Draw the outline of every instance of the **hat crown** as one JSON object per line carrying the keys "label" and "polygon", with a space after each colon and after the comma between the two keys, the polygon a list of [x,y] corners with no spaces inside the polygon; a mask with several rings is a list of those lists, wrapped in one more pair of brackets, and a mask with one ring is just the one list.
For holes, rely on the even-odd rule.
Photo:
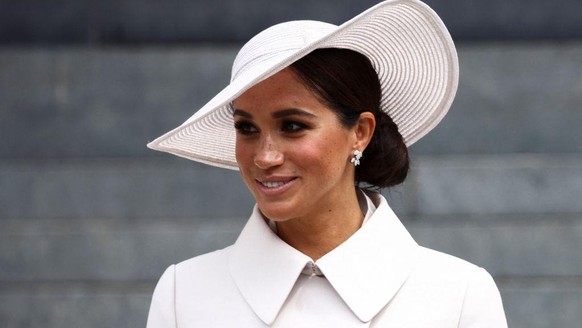
{"label": "hat crown", "polygon": [[318,21],[301,20],[299,21],[292,21],[278,24],[264,30],[252,38],[241,48],[234,61],[231,74],[231,82],[235,80],[246,72],[252,71],[256,68],[274,63],[286,58],[291,54],[311,43],[327,35],[337,28],[335,25]]}

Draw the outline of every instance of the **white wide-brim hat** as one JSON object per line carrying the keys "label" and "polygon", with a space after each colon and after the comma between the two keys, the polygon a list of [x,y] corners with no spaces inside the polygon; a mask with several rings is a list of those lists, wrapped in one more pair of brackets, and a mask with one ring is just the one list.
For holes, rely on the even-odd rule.
{"label": "white wide-brim hat", "polygon": [[424,3],[416,0],[391,0],[380,3],[339,26],[316,21],[293,21],[279,24],[262,31],[243,46],[234,61],[230,84],[226,87],[184,123],[148,144],[150,148],[214,166],[237,170],[238,166],[235,157],[235,131],[230,103],[251,87],[273,75],[314,50],[322,48],[342,48],[356,51],[368,57],[376,70],[382,87],[381,108],[394,120],[408,147],[420,139],[439,123],[450,107],[456,92],[458,81],[458,60],[453,42],[445,26],[436,13]]}

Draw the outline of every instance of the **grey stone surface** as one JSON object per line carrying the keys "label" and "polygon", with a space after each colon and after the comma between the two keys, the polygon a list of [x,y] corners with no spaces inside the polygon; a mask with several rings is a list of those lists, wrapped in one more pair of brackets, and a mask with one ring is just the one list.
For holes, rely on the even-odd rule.
{"label": "grey stone surface", "polygon": [[582,277],[582,221],[578,214],[570,216],[556,215],[538,216],[534,218],[525,216],[509,216],[482,218],[478,220],[467,219],[461,216],[452,218],[426,218],[420,223],[412,222],[408,224],[411,233],[420,245],[426,246],[461,258],[483,267],[496,276],[518,276],[522,277],[551,276],[559,276],[564,277],[577,276]]}
{"label": "grey stone surface", "polygon": [[535,328],[558,327],[578,328],[582,319],[582,313],[580,310],[582,307],[582,281],[578,278],[570,282],[562,283],[549,282],[522,284],[518,281],[513,282],[509,281],[508,284],[500,284],[500,288],[508,321],[509,327],[516,328]]}
{"label": "grey stone surface", "polygon": [[128,327],[142,328],[146,326],[147,314],[153,288],[149,283],[148,287],[135,290],[128,289],[121,286],[116,289],[108,288],[93,289],[65,286],[65,288],[42,288],[38,289],[0,288],[0,320],[3,328],[14,328],[25,327],[29,328],[52,327],[72,327],[95,328]]}
{"label": "grey stone surface", "polygon": [[161,218],[155,221],[143,220],[132,221],[112,220],[64,220],[4,221],[0,241],[0,281],[140,281],[157,279],[166,267],[194,256],[228,246],[235,241],[246,220],[242,218],[216,219],[197,217],[187,221],[183,220],[177,222]]}
{"label": "grey stone surface", "polygon": [[[233,243],[246,221],[246,217],[220,219],[195,217],[189,220],[171,220],[167,219],[126,221],[118,220],[3,220],[0,235],[0,281],[105,281],[156,280],[167,266],[200,254],[225,247]],[[405,221],[406,225],[420,244],[463,258],[485,268],[496,276],[552,276],[559,277],[582,276],[582,219],[555,216],[539,217],[535,221],[517,217],[506,216],[492,222],[484,220],[476,221],[461,217],[453,217],[438,221],[428,218]]]}
{"label": "grey stone surface", "polygon": [[[219,2],[208,0],[189,1],[185,0],[157,1],[118,0],[96,1],[48,1],[36,0],[18,1],[2,0],[0,4],[0,43],[87,43],[96,44],[127,43],[215,41],[236,41],[245,40],[265,27],[284,21],[298,19],[314,19],[339,24],[379,2],[370,0],[353,1],[345,0],[324,0],[315,2],[306,0],[287,1],[283,0],[224,0]],[[582,25],[577,14],[582,10],[582,4],[576,0],[561,0],[554,2],[539,0],[499,0],[481,1],[451,0],[447,1],[427,0],[442,17],[455,38],[464,40],[566,38],[582,37]]]}
{"label": "grey stone surface", "polygon": [[[57,49],[0,48],[0,130],[4,137],[0,141],[0,158],[92,157],[99,156],[156,156],[156,152],[146,149],[145,144],[183,122],[227,83],[237,47],[189,47],[191,48],[99,49],[61,48]],[[582,130],[578,125],[582,117],[579,105],[582,101],[582,43],[509,45],[505,44],[469,45],[460,47],[461,80],[457,98],[449,114],[434,131],[411,148],[414,154],[450,154],[529,153],[576,153],[582,151]]]}
{"label": "grey stone surface", "polygon": [[425,214],[474,213],[522,213],[526,214],[545,213],[582,213],[582,203],[579,198],[582,193],[582,162],[579,156],[524,155],[518,156],[504,156],[474,157],[470,156],[431,158],[419,163],[415,170],[417,183],[417,212]]}
{"label": "grey stone surface", "polygon": [[180,159],[169,158],[164,160],[159,159],[139,160],[88,160],[16,161],[0,163],[0,218],[75,218],[79,219],[112,218],[143,219],[165,217],[228,217],[247,214],[254,203],[237,171],[222,170]]}
{"label": "grey stone surface", "polygon": [[76,49],[31,50],[27,49],[5,49],[0,51],[0,107],[1,115],[0,126],[3,135],[8,136],[0,141],[0,157],[33,157],[124,156],[131,154],[154,154],[145,147],[146,143],[184,121],[224,86],[229,79],[230,66],[235,54],[229,49],[200,47],[195,49],[151,49],[144,51],[125,49],[98,50]]}
{"label": "grey stone surface", "polygon": [[454,153],[465,154],[494,153],[582,153],[582,130],[577,126],[582,120],[582,112],[579,107],[582,102],[582,47],[579,43],[533,44],[495,44],[464,46],[459,48],[460,78],[457,96],[451,109],[441,124],[430,134],[412,147],[412,151],[424,154]]}

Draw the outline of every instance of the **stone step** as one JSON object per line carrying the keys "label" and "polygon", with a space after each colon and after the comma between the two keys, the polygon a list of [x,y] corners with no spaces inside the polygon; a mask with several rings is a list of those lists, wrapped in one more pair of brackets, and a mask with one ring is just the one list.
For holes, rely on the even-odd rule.
{"label": "stone step", "polygon": [[230,217],[234,215],[247,215],[254,203],[237,171],[220,169],[175,158],[168,159],[90,160],[13,161],[0,163],[0,218],[72,218],[79,219],[106,218],[128,218],[141,219],[165,217]]}
{"label": "stone step", "polygon": [[0,107],[2,115],[0,130],[12,138],[4,138],[0,142],[0,158],[80,157],[146,155],[156,154],[146,148],[145,144],[186,119],[188,115],[219,91],[229,79],[230,66],[234,56],[233,48],[211,47],[166,49],[156,48],[146,50],[126,49],[112,49],[92,50],[80,48],[72,49],[0,49]]}
{"label": "stone step", "polygon": [[[235,47],[201,47],[166,48],[0,48],[0,130],[9,137],[0,139],[0,158],[23,158],[153,156],[158,154],[144,147],[146,143],[180,124],[220,90],[229,81],[230,67],[236,51]],[[448,116],[430,135],[411,148],[417,154],[561,153],[582,153],[582,130],[578,126],[582,116],[579,106],[582,101],[582,43],[537,44],[476,44],[460,46],[461,80],[457,98]]]}
{"label": "stone step", "polygon": [[68,283],[62,284],[34,284],[33,287],[12,284],[8,286],[0,284],[0,320],[3,328],[29,327],[33,328],[40,327],[51,328],[68,327],[101,328],[122,327],[145,327],[154,283],[142,284],[131,283],[123,284],[109,284],[105,283],[89,284]]}
{"label": "stone step", "polygon": [[533,153],[582,153],[582,130],[576,124],[582,121],[582,112],[579,107],[582,102],[582,43],[549,44],[495,44],[463,46],[459,48],[460,78],[457,96],[450,111],[439,126],[430,134],[412,147],[413,151],[425,154]]}
{"label": "stone step", "polygon": [[[0,282],[71,281],[139,281],[156,280],[166,267],[194,256],[228,246],[235,241],[246,220],[242,218],[203,218],[197,217],[189,220],[107,220],[103,219],[81,220],[3,220],[0,235]],[[437,218],[427,217],[408,218],[403,221],[419,244],[463,258],[485,268],[494,276],[512,276],[533,277],[548,276],[561,277],[582,276],[582,238],[582,221],[579,215],[556,214],[531,218],[516,216],[490,217],[478,220],[462,217]]]}
{"label": "stone step", "polygon": [[[247,0],[243,3],[237,0],[212,1],[208,0],[141,1],[129,0],[105,1],[57,1],[28,0],[24,1],[0,1],[0,43],[38,43],[123,44],[204,42],[209,41],[229,42],[246,40],[265,27],[288,20],[313,19],[339,24],[377,3],[377,0],[321,0],[315,3],[307,0],[286,1],[282,0]],[[455,38],[464,40],[503,39],[582,38],[582,24],[577,14],[582,11],[580,0],[561,0],[559,4],[541,0],[491,0],[484,2],[457,0],[442,1],[426,0],[441,16]]]}
{"label": "stone step", "polygon": [[530,155],[491,155],[489,156],[459,156],[425,157],[419,158],[417,166],[413,168],[411,181],[404,188],[411,188],[413,197],[405,195],[416,202],[412,207],[408,203],[409,209],[423,214],[476,213],[488,213],[492,214],[513,213],[531,214],[542,213],[582,213],[580,198],[582,194],[582,156]]}
{"label": "stone step", "polygon": [[[140,328],[145,327],[149,305],[155,282],[144,283],[110,284],[105,283],[88,285],[73,283],[66,285],[43,284],[30,286],[13,285],[9,286],[0,285],[0,320],[3,328],[30,327],[81,327],[88,328],[133,327]],[[520,328],[577,327],[582,320],[582,283],[578,277],[569,282],[564,283],[558,280],[548,279],[541,281],[527,279],[513,278],[511,279],[498,279],[497,283],[501,291],[509,327]]]}
{"label": "stone step", "polygon": [[[169,156],[167,158],[133,159],[6,161],[0,162],[0,219],[40,219],[63,218],[69,219],[122,218],[129,219],[247,217],[254,202],[237,172],[212,167]],[[519,214],[534,215],[546,213],[582,213],[582,156],[532,155],[492,155],[488,156],[449,156],[437,157],[423,156],[413,157],[413,165],[410,176],[404,185],[384,192],[398,213],[409,215],[459,215],[478,216],[484,214]]]}

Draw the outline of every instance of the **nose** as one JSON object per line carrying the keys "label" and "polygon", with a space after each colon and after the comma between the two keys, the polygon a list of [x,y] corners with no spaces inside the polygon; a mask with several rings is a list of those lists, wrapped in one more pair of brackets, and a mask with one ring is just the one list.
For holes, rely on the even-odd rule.
{"label": "nose", "polygon": [[283,163],[284,159],[283,153],[279,150],[276,144],[275,144],[271,138],[267,138],[261,142],[261,145],[257,151],[254,158],[254,164],[259,168],[264,170],[281,165]]}

